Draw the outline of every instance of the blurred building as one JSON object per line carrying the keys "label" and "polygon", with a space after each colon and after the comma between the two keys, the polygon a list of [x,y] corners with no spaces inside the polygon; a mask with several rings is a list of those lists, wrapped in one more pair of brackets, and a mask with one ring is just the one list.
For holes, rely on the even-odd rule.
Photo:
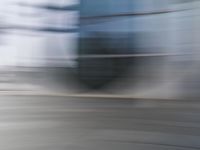
{"label": "blurred building", "polygon": [[[162,2],[159,0],[104,0],[99,1],[97,0],[61,0],[57,1],[41,0],[30,1],[24,0],[1,0],[1,12],[2,24],[1,22],[2,30],[7,33],[2,35],[5,37],[0,41],[6,41],[5,44],[1,45],[1,51],[3,58],[0,64],[3,65],[34,65],[44,66],[53,65],[62,66],[69,63],[69,67],[75,65],[75,61],[69,61],[69,58],[74,58],[77,51],[77,45],[79,34],[78,30],[79,26],[79,12],[80,14],[80,34],[81,38],[96,36],[105,36],[110,39],[106,44],[115,49],[117,53],[121,53],[119,49],[126,47],[132,51],[126,51],[126,53],[132,53],[134,48],[134,53],[150,53],[154,52],[159,53],[166,53],[180,51],[177,49],[188,49],[187,46],[198,47],[198,40],[193,44],[181,44],[182,40],[193,41],[198,39],[198,37],[193,38],[193,35],[198,36],[198,15],[197,17],[199,2],[194,0],[193,1],[179,0],[163,0]],[[118,38],[124,44],[115,44]]]}
{"label": "blurred building", "polygon": [[40,0],[29,1],[25,0],[7,0],[5,1],[1,1],[2,7],[1,13],[3,18],[6,20],[3,26],[6,33],[4,36],[4,40],[6,41],[6,45],[0,45],[1,51],[0,53],[3,58],[0,62],[0,65],[17,66],[71,66],[75,64],[67,58],[75,54],[77,43],[78,14],[78,7],[72,7],[80,3],[76,0],[60,0],[58,1]]}

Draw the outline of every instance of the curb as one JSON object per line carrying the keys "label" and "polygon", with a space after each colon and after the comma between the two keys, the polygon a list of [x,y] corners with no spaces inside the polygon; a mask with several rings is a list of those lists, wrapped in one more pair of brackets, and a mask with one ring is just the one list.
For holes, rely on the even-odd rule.
{"label": "curb", "polygon": [[[0,91],[0,96],[46,96],[59,97],[63,97],[80,98],[89,98],[106,99],[124,100],[134,100],[157,101],[189,101],[185,99],[175,98],[158,98],[148,97],[150,98],[143,97],[139,97],[131,95],[125,95],[107,94],[89,94],[71,93],[63,93],[47,91],[13,91]],[[191,100],[190,98],[190,101],[197,101],[197,99],[196,99]]]}

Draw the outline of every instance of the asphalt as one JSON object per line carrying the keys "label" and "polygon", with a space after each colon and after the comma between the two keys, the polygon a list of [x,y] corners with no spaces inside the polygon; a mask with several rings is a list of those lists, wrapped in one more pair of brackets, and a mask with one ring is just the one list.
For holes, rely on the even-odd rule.
{"label": "asphalt", "polygon": [[77,98],[61,96],[0,96],[0,145],[2,150],[57,150],[122,150],[170,150],[200,150],[200,100],[165,100],[143,99],[88,98]]}

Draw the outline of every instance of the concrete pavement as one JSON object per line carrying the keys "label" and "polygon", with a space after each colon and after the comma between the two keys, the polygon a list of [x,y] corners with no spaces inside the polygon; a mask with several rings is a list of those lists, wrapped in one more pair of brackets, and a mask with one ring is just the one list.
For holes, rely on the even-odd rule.
{"label": "concrete pavement", "polygon": [[122,150],[120,149],[129,150],[196,150],[200,149],[200,118],[200,102],[196,100],[186,101],[176,101],[172,100],[167,101],[159,100],[134,100],[95,98],[74,98],[54,96],[0,96],[0,145],[2,150],[56,150],[64,150],[68,149],[73,150]]}

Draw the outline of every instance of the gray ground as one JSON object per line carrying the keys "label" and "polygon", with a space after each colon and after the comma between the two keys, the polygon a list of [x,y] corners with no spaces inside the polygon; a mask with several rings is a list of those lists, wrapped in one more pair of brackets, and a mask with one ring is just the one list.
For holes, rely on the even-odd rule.
{"label": "gray ground", "polygon": [[0,96],[0,146],[2,150],[123,150],[196,150],[200,149],[200,102],[196,100],[152,100],[148,99],[144,100],[126,99],[105,99],[83,98],[36,96]]}

